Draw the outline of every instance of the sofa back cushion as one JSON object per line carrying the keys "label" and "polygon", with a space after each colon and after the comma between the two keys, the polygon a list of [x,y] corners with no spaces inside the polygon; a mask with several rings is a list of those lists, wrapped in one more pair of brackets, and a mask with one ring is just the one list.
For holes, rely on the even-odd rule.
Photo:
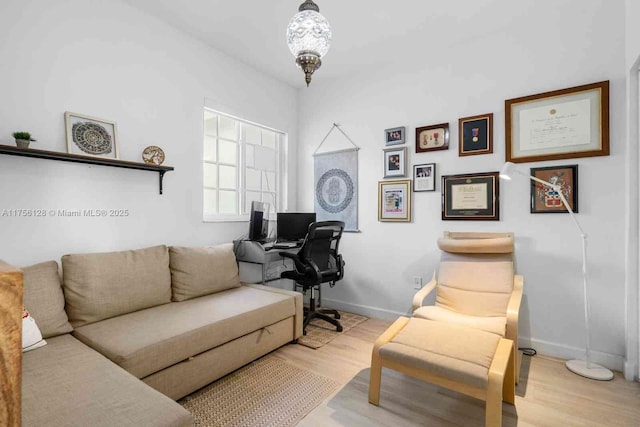
{"label": "sofa back cushion", "polygon": [[74,328],[69,324],[67,315],[64,309],[65,305],[65,301],[60,279],[57,262],[50,261],[22,268],[24,281],[24,305],[32,316],[36,320],[43,338],[48,338],[71,332]]}
{"label": "sofa back cushion", "polygon": [[211,247],[171,247],[169,251],[170,255],[170,263],[173,301],[182,301],[205,295],[214,293],[240,286],[238,267],[233,249],[233,245],[229,243]]}
{"label": "sofa back cushion", "polygon": [[119,315],[171,302],[171,276],[169,268],[169,256],[167,247],[162,245],[145,249],[106,253],[66,255],[62,258],[65,297],[67,305],[67,311],[71,324],[76,327]]}

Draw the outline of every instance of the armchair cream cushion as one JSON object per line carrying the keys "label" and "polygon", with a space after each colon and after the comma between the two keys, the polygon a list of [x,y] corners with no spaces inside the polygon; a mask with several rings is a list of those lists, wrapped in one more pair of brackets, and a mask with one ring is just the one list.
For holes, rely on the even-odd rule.
{"label": "armchair cream cushion", "polygon": [[511,254],[460,254],[443,252],[438,275],[438,281],[436,305],[449,310],[472,316],[505,316],[507,307],[513,288],[514,272]]}
{"label": "armchair cream cushion", "polygon": [[472,328],[492,333],[501,336],[505,336],[506,324],[506,316],[483,317],[479,316],[472,316],[452,311],[436,306],[423,306],[414,311],[413,316],[419,318],[443,322],[472,327]]}

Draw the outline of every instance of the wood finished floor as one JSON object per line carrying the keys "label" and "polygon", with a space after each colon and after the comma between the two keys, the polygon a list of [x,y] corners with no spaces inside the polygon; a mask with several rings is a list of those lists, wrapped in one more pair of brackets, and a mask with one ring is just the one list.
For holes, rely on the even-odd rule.
{"label": "wood finished floor", "polygon": [[[371,351],[374,341],[392,322],[376,319],[371,319],[340,335],[326,346],[315,350],[299,345],[287,345],[271,354],[304,369],[330,378],[343,385],[340,390],[308,415],[298,426],[394,426],[482,426],[484,422],[484,402],[422,382],[386,369],[383,370],[380,408],[367,403],[369,367]],[[542,356],[530,357],[524,356],[520,382],[516,390],[516,406],[503,404],[503,426],[640,426],[640,383],[627,381],[617,372],[614,381],[600,382],[586,379],[567,371],[563,361]]]}

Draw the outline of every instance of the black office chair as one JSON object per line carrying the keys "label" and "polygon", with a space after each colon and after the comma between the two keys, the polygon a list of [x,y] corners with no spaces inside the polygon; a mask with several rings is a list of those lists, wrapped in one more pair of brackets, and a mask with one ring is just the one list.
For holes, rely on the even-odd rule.
{"label": "black office chair", "polygon": [[338,251],[339,244],[345,224],[340,221],[323,221],[310,224],[306,238],[301,248],[296,255],[286,252],[280,252],[281,256],[292,259],[296,270],[286,271],[281,274],[281,278],[292,279],[295,283],[296,289],[301,288],[304,295],[307,290],[311,290],[309,308],[305,308],[305,315],[302,332],[306,335],[306,328],[310,321],[316,318],[324,320],[336,326],[338,332],[342,332],[343,328],[338,320],[340,316],[337,310],[323,309],[317,309],[315,305],[315,291],[320,289],[320,284],[328,282],[332,288],[335,283],[343,278],[344,270],[344,261]]}

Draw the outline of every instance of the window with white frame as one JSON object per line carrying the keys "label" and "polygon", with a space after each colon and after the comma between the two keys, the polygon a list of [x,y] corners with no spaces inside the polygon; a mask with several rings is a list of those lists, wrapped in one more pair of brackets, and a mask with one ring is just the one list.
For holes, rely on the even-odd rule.
{"label": "window with white frame", "polygon": [[284,157],[286,138],[285,133],[205,108],[204,113],[203,197],[203,221],[238,220],[247,220],[251,209],[251,202],[255,200],[269,203],[271,213],[284,209],[284,178],[286,170]]}

